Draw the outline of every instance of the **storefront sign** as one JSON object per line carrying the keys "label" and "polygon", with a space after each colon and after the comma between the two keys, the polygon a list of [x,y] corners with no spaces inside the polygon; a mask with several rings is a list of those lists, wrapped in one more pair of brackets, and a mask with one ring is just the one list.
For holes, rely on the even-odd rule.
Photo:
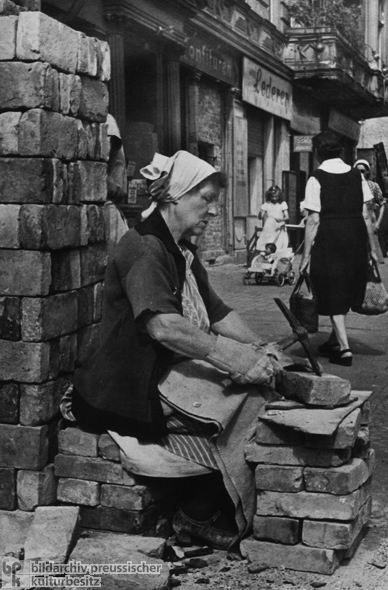
{"label": "storefront sign", "polygon": [[312,140],[313,135],[308,135],[306,136],[294,136],[293,139],[293,151],[296,152],[311,152],[313,151]]}
{"label": "storefront sign", "polygon": [[355,141],[358,142],[360,134],[360,125],[355,121],[332,109],[331,108],[329,120],[328,128],[337,133]]}
{"label": "storefront sign", "polygon": [[218,48],[196,37],[191,37],[188,42],[185,54],[181,57],[181,61],[199,70],[233,86],[239,86],[239,73],[238,62],[232,57],[218,50]]}
{"label": "storefront sign", "polygon": [[292,114],[292,85],[287,81],[274,74],[260,65],[247,58],[244,58],[243,83],[243,100],[263,110],[287,120],[291,120]]}

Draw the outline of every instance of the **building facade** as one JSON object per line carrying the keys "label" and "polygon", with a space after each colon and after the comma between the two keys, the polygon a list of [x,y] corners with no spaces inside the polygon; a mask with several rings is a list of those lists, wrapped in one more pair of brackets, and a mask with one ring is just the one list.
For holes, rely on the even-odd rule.
{"label": "building facade", "polygon": [[323,9],[330,0],[310,0],[322,18],[309,23],[302,15],[293,16],[292,1],[267,0],[150,0],[48,0],[42,2],[42,10],[75,28],[108,41],[112,53],[111,110],[121,129],[128,165],[129,190],[125,213],[131,223],[148,202],[146,188],[138,170],[150,161],[155,151],[170,155],[180,149],[188,150],[228,173],[228,187],[220,201],[220,215],[212,222],[200,244],[203,258],[211,260],[223,254],[233,254],[239,262],[245,259],[246,242],[261,223],[256,219],[266,191],[273,183],[283,186],[289,206],[291,222],[299,221],[299,204],[307,178],[315,165],[311,149],[311,136],[323,129],[330,128],[342,135],[346,160],[352,163],[360,131],[359,120],[387,115],[385,78],[383,73],[386,45],[383,2],[344,2],[360,11],[365,43],[356,48],[339,29],[329,25]]}

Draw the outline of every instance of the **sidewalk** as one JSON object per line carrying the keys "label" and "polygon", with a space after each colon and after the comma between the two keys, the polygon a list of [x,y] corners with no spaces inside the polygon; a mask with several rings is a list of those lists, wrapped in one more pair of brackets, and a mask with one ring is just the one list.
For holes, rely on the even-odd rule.
{"label": "sidewalk", "polygon": [[[370,529],[357,552],[348,565],[340,567],[333,576],[326,577],[325,590],[364,588],[368,590],[388,590],[388,385],[387,381],[388,367],[387,345],[388,341],[388,313],[379,316],[371,317],[350,313],[347,321],[350,346],[354,354],[353,366],[349,368],[330,364],[326,358],[319,358],[326,372],[331,373],[350,380],[353,390],[372,390],[371,406],[372,410],[371,435],[371,446],[376,450],[376,467],[373,479],[373,509]],[[242,281],[245,271],[243,265],[227,265],[209,268],[210,281],[219,295],[244,318],[259,335],[270,340],[277,340],[291,332],[288,324],[274,301],[274,297],[278,297],[287,304],[293,287],[289,285],[279,287],[273,284],[251,285],[245,286]],[[317,346],[325,341],[331,329],[329,318],[320,318],[319,333],[310,336],[311,348],[316,351]],[[385,264],[379,267],[382,278],[388,290],[388,258]],[[305,353],[300,345],[295,345],[289,350],[293,355],[303,357]],[[371,563],[377,560],[384,556],[386,567],[380,569]],[[298,262],[294,260],[294,268],[298,269]]]}

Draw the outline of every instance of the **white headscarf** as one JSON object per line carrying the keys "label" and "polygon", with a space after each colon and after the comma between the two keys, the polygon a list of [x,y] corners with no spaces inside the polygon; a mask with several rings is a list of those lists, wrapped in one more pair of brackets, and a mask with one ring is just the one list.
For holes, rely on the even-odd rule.
{"label": "white headscarf", "polygon": [[171,202],[176,201],[208,177],[217,172],[215,168],[203,160],[186,151],[179,151],[171,157],[168,157],[155,153],[153,160],[149,165],[141,169],[140,173],[146,178],[153,181],[150,187],[150,195],[153,202],[151,206],[142,213],[142,220],[146,219],[152,212],[160,202]]}

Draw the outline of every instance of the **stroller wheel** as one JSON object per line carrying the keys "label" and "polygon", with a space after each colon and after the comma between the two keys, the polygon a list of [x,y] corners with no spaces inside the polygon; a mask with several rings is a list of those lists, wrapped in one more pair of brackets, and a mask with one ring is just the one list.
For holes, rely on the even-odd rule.
{"label": "stroller wheel", "polygon": [[288,276],[288,281],[290,285],[292,285],[294,284],[296,279],[295,272],[290,272]]}
{"label": "stroller wheel", "polygon": [[285,275],[283,273],[279,273],[276,278],[277,284],[279,286],[283,286],[285,283]]}
{"label": "stroller wheel", "polygon": [[256,284],[261,284],[263,280],[264,276],[264,273],[260,273],[258,272],[256,273],[255,274],[255,280]]}
{"label": "stroller wheel", "polygon": [[243,284],[245,285],[249,285],[250,283],[250,277],[246,275],[244,275],[243,280]]}

